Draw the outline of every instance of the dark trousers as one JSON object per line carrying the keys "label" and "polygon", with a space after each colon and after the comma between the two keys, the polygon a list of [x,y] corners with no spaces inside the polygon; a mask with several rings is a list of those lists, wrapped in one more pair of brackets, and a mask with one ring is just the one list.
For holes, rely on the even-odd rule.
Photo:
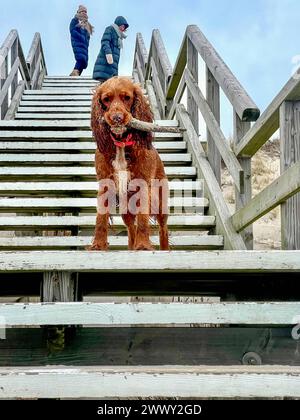
{"label": "dark trousers", "polygon": [[77,59],[74,69],[78,70],[80,74],[81,74],[83,70],[87,68],[87,64],[86,61],[78,59]]}

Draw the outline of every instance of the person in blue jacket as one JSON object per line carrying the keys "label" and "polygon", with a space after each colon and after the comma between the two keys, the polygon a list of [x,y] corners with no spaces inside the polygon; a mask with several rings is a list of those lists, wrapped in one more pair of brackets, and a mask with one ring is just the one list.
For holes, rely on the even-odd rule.
{"label": "person in blue jacket", "polygon": [[94,68],[93,75],[93,79],[103,82],[113,77],[118,75],[118,68],[120,56],[120,52],[123,47],[123,40],[128,37],[125,33],[129,26],[126,19],[122,16],[118,16],[115,20],[114,24],[106,28],[103,36],[101,42],[101,49],[97,58]]}
{"label": "person in blue jacket", "polygon": [[75,66],[70,76],[80,76],[83,70],[87,68],[88,64],[88,52],[90,37],[92,35],[94,28],[89,22],[88,18],[87,9],[85,6],[80,5],[78,9],[77,13],[70,23],[71,42],[76,62]]}

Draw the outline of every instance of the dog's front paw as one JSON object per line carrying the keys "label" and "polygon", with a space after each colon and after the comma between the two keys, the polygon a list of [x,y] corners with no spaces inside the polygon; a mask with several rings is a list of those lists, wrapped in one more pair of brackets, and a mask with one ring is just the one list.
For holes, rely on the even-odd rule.
{"label": "dog's front paw", "polygon": [[135,244],[134,249],[136,251],[153,251],[154,249],[154,248],[150,242],[142,241],[144,242],[139,242]]}
{"label": "dog's front paw", "polygon": [[108,251],[108,243],[104,243],[94,242],[92,245],[86,248],[87,251]]}

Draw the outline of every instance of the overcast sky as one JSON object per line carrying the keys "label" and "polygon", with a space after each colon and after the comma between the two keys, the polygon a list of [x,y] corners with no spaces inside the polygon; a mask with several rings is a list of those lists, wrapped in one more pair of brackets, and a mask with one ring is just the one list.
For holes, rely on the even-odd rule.
{"label": "overcast sky", "polygon": [[[300,56],[300,38],[299,34],[300,0],[178,0],[105,0],[86,0],[81,3],[88,7],[90,19],[96,30],[91,40],[89,68],[85,74],[91,74],[94,63],[99,50],[101,37],[105,27],[111,24],[117,15],[124,15],[130,24],[128,38],[125,42],[120,64],[120,73],[125,75],[131,73],[136,32],[142,32],[148,49],[152,30],[156,28],[160,29],[172,64],[175,62],[186,26],[190,24],[197,24],[212,43],[225,61],[258,105],[263,110],[290,76],[295,65],[292,61],[294,56]],[[0,0],[0,44],[11,29],[17,29],[26,55],[30,46],[35,31],[41,32],[49,75],[69,74],[74,64],[73,55],[70,44],[69,24],[81,1],[67,0]]]}

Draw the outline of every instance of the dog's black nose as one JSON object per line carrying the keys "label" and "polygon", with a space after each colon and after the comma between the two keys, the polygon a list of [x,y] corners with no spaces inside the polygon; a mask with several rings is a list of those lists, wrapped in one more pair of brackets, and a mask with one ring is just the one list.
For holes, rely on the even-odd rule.
{"label": "dog's black nose", "polygon": [[123,121],[124,117],[125,116],[121,113],[117,113],[113,115],[113,121],[117,123],[121,123]]}

